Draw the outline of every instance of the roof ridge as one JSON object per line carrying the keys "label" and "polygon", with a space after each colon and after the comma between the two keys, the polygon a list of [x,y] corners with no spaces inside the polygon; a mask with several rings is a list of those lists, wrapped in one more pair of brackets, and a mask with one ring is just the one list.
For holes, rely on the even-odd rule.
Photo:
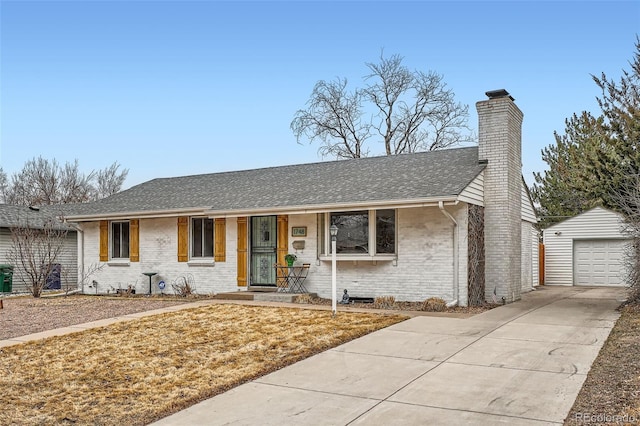
{"label": "roof ridge", "polygon": [[360,162],[386,159],[393,162],[395,159],[412,156],[436,155],[453,151],[462,150],[478,149],[477,145],[472,146],[451,148],[429,151],[424,151],[391,155],[381,155],[366,157],[353,158],[318,161],[307,163],[302,163],[279,165],[233,170],[229,170],[223,171],[174,176],[154,178],[133,186],[130,189],[140,185],[155,181],[182,179],[215,175],[236,174],[246,172],[257,172],[278,169],[282,169],[298,167],[306,167],[318,165],[336,164],[340,163],[362,161]]}

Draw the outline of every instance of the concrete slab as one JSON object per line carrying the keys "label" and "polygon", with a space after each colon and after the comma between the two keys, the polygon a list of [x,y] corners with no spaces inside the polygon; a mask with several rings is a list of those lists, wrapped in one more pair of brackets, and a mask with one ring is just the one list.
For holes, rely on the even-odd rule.
{"label": "concrete slab", "polygon": [[549,422],[562,422],[570,409],[586,377],[585,375],[575,374],[556,373],[445,363],[428,372],[391,397],[390,401],[456,410],[468,411]]}
{"label": "concrete slab", "polygon": [[311,425],[315,426],[324,424],[345,425],[374,406],[378,401],[370,399],[303,390],[251,382],[204,401],[174,415],[152,424],[158,426],[210,425],[214,424],[221,425]]}
{"label": "concrete slab", "polygon": [[[75,329],[68,327],[63,328],[55,329],[27,335],[13,338],[8,340],[10,342],[16,342],[15,344],[44,339],[56,336],[60,336],[73,333],[83,331],[81,330]],[[5,346],[10,346],[9,344]]]}
{"label": "concrete slab", "polygon": [[611,328],[619,316],[619,313],[614,310],[620,305],[616,300],[608,299],[601,300],[584,298],[567,298],[558,300],[551,304],[547,305],[514,320],[517,323],[570,325],[592,327],[604,327]]}
{"label": "concrete slab", "polygon": [[498,328],[486,336],[492,338],[534,341],[589,345],[598,345],[599,348],[606,340],[610,332],[610,328],[596,327],[585,327],[573,325],[539,324],[530,324],[522,322],[513,322]]}
{"label": "concrete slab", "polygon": [[496,322],[478,320],[474,317],[467,319],[448,318],[436,317],[415,317],[384,329],[387,330],[409,332],[429,334],[439,334],[457,336],[461,336],[478,337],[489,333],[497,327]]}
{"label": "concrete slab", "polygon": [[518,302],[515,304],[511,304],[492,309],[477,315],[471,318],[472,321],[490,322],[494,324],[494,327],[507,323],[533,310],[535,308],[526,308],[522,306],[521,307]]}
{"label": "concrete slab", "polygon": [[453,356],[448,362],[495,367],[504,367],[518,369],[575,374],[587,374],[600,349],[600,345],[587,345],[519,340],[497,339],[486,337],[469,346],[463,351]]}
{"label": "concrete slab", "polygon": [[601,300],[604,299],[614,299],[620,303],[627,299],[629,289],[625,287],[622,288],[618,287],[614,288],[610,287],[599,287],[597,288],[585,288],[585,290],[570,297],[573,298],[589,298]]}
{"label": "concrete slab", "polygon": [[390,402],[385,401],[376,406],[349,425],[387,426],[392,425],[419,425],[440,426],[463,425],[498,425],[521,426],[549,426],[549,421],[540,421],[510,416],[502,416],[466,411],[451,410]]}
{"label": "concrete slab", "polygon": [[[369,334],[339,347],[334,350],[338,351],[392,357],[431,361],[443,361],[480,338],[472,337],[441,334],[407,332],[391,330],[382,330],[374,335]],[[384,346],[380,344],[381,337],[385,342]]]}
{"label": "concrete slab", "polygon": [[360,354],[330,350],[299,362],[286,368],[267,375],[256,380],[257,383],[277,385],[295,388],[352,396],[367,398],[383,399],[400,389],[416,378],[438,365],[436,362]]}

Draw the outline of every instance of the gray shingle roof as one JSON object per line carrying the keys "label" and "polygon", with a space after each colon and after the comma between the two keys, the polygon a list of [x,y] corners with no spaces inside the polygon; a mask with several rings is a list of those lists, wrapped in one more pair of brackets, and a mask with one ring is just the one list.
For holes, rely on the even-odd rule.
{"label": "gray shingle roof", "polygon": [[366,203],[415,200],[437,197],[457,196],[476,177],[485,166],[478,164],[478,147],[471,147],[430,152],[313,163],[248,170],[154,179],[93,203],[67,207],[69,216],[104,215],[134,212],[169,211],[179,209],[202,208],[220,212],[263,209],[283,209],[295,207]]}
{"label": "gray shingle roof", "polygon": [[36,208],[32,208],[25,206],[0,204],[0,227],[4,228],[21,227],[27,227],[41,230],[48,221],[52,221],[54,229],[72,229],[71,227],[62,224],[59,220],[62,214],[60,206],[44,206]]}

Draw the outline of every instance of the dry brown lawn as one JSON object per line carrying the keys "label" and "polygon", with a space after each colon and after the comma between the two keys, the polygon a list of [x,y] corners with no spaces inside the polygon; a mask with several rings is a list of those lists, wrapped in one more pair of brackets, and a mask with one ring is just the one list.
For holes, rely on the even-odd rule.
{"label": "dry brown lawn", "polygon": [[403,321],[406,317],[398,315],[367,313],[340,313],[334,319],[329,311],[230,305],[212,305],[123,322],[104,327],[0,349],[0,425],[21,425],[50,424],[140,425],[149,423],[250,380],[375,330]]}
{"label": "dry brown lawn", "polygon": [[564,425],[585,425],[640,424],[640,304],[633,304],[622,308],[621,315],[595,360],[582,388],[566,420]]}

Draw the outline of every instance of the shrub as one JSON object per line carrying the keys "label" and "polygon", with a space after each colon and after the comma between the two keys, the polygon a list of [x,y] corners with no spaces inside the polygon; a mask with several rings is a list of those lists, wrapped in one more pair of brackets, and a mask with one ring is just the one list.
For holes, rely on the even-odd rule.
{"label": "shrub", "polygon": [[422,311],[439,312],[444,312],[447,308],[446,303],[442,298],[432,297],[425,300],[422,307]]}
{"label": "shrub", "polygon": [[393,308],[395,304],[395,297],[393,296],[379,296],[381,297],[376,297],[374,300],[373,306],[376,308],[385,309]]}
{"label": "shrub", "polygon": [[309,294],[302,294],[297,296],[296,296],[294,300],[295,303],[304,304],[312,304],[313,302],[313,297]]}
{"label": "shrub", "polygon": [[193,285],[193,281],[192,277],[189,276],[185,277],[179,277],[172,283],[172,287],[174,292],[177,296],[187,297],[193,294],[195,289]]}

